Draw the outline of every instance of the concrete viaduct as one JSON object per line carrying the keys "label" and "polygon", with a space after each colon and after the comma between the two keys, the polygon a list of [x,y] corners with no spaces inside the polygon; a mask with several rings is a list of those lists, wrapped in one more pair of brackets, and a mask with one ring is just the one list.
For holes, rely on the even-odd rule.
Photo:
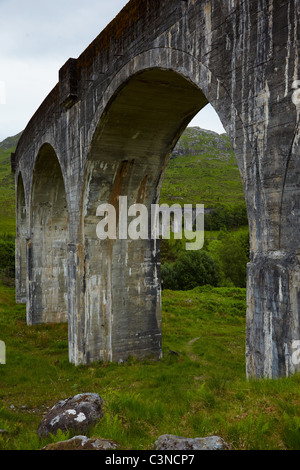
{"label": "concrete viaduct", "polygon": [[300,163],[299,146],[300,84],[299,66],[300,0],[130,0],[118,15],[77,59],[71,58],[60,69],[58,83],[46,98],[29,122],[12,157],[15,174],[17,207],[16,258],[16,302],[27,303],[27,325],[51,322],[69,322],[69,360],[76,365],[99,360],[108,361],[126,360],[130,355],[140,358],[161,356],[161,303],[159,246],[157,240],[99,240],[96,235],[97,208],[102,202],[115,205],[118,217],[118,196],[128,196],[128,204],[141,203],[147,206],[159,202],[160,190],[169,155],[181,134],[195,114],[209,102],[217,112],[231,141],[242,178],[249,217],[251,258],[248,267],[246,344],[246,377],[281,377],[291,375],[299,370],[295,347],[300,339]]}

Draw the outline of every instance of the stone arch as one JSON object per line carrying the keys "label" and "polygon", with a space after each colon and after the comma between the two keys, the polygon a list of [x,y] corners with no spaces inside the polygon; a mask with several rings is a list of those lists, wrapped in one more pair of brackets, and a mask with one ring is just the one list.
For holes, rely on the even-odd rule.
{"label": "stone arch", "polygon": [[68,322],[68,310],[67,301],[68,297],[67,288],[67,252],[68,228],[68,212],[65,188],[61,167],[56,152],[50,144],[46,143],[42,145],[37,155],[32,178],[30,209],[30,238],[28,242],[28,274],[30,294],[30,303],[28,307],[28,324]]}
{"label": "stone arch", "polygon": [[150,70],[156,69],[175,72],[194,84],[198,88],[200,88],[207,100],[215,109],[227,133],[234,143],[235,137],[235,132],[231,117],[233,115],[240,123],[244,127],[242,119],[234,105],[230,95],[220,79],[213,74],[211,70],[192,54],[182,50],[169,47],[157,47],[144,51],[137,55],[128,62],[112,77],[108,86],[103,93],[100,90],[102,97],[100,103],[94,113],[88,132],[88,142],[90,147],[95,136],[96,129],[105,110],[109,105],[109,103],[121,88],[137,74]]}
{"label": "stone arch", "polygon": [[248,117],[238,109],[230,91],[221,78],[215,75],[211,69],[190,52],[170,47],[155,47],[140,53],[124,65],[113,77],[103,93],[99,105],[95,111],[89,127],[87,140],[89,149],[93,144],[96,134],[96,130],[111,101],[120,89],[136,74],[152,69],[161,69],[176,72],[201,90],[207,101],[214,108],[229,138],[236,158],[243,184],[247,206],[253,207],[253,196],[246,188],[248,172],[247,162],[252,161],[252,168],[258,190],[255,195],[255,208],[259,210],[265,215],[259,225],[252,216],[249,220],[250,244],[253,250],[265,250],[269,232],[268,222],[269,218],[269,209],[264,186],[259,176],[260,172],[260,163],[255,143],[253,143],[249,129]]}
{"label": "stone arch", "polygon": [[96,229],[99,219],[96,215],[98,205],[108,203],[115,207],[117,226],[122,216],[119,211],[119,196],[127,196],[127,205],[142,203],[151,211],[151,204],[158,203],[161,185],[169,156],[179,137],[195,114],[209,102],[201,89],[186,77],[176,71],[159,67],[151,67],[137,72],[120,84],[108,101],[95,129],[87,161],[82,206],[82,221],[84,245],[84,335],[84,362],[96,360],[123,360],[131,355],[141,357],[161,354],[161,312],[159,242],[150,238],[132,241],[128,239],[102,240],[97,239]]}
{"label": "stone arch", "polygon": [[16,303],[26,303],[26,272],[27,268],[26,261],[26,249],[27,227],[27,214],[25,193],[22,174],[20,170],[17,177],[16,208],[16,216],[17,220],[16,229],[16,248],[15,252],[16,278]]}

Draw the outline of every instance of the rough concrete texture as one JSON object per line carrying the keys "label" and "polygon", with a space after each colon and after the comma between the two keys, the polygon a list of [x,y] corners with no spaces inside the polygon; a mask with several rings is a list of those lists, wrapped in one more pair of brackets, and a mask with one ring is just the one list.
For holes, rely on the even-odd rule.
{"label": "rough concrete texture", "polygon": [[30,121],[18,144],[13,164],[16,173],[18,231],[16,239],[17,301],[22,302],[26,298],[28,323],[69,321],[69,360],[76,364],[100,360],[124,360],[130,355],[140,357],[161,357],[161,344],[159,244],[152,241],[111,240],[101,241],[96,237],[96,209],[99,204],[109,202],[118,207],[118,196],[128,196],[128,203],[140,202],[149,205],[158,201],[163,177],[170,153],[183,130],[195,114],[209,102],[216,110],[231,140],[243,182],[250,223],[251,261],[249,265],[248,284],[247,341],[246,349],[247,376],[270,377],[286,376],[300,368],[292,362],[292,342],[299,339],[299,227],[300,221],[299,172],[299,121],[300,109],[299,52],[299,0],[254,0],[250,2],[239,0],[131,0],[120,13],[77,59],[70,59],[59,71],[59,82],[46,98]]}

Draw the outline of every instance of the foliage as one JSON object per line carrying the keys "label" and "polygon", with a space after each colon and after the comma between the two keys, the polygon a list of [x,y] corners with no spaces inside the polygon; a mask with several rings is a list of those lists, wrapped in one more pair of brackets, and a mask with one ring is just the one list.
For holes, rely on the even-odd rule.
{"label": "foliage", "polygon": [[11,172],[10,155],[15,149],[15,147],[7,148],[0,145],[0,234],[7,233],[14,236],[15,234],[15,197],[14,176]]}
{"label": "foliage", "polygon": [[26,326],[26,306],[15,304],[14,289],[0,285],[0,338],[6,343],[7,351],[6,365],[0,365],[0,428],[9,431],[0,435],[0,449],[13,450],[42,449],[47,443],[70,438],[68,433],[40,440],[36,431],[45,412],[60,400],[79,393],[91,392],[98,393],[104,400],[104,417],[88,432],[87,437],[98,437],[116,440],[125,451],[131,449],[142,450],[153,449],[154,441],[164,433],[193,437],[219,435],[235,449],[248,450],[299,449],[299,397],[300,375],[276,380],[247,380],[245,376],[245,331],[246,289],[202,286],[190,291],[164,291],[162,297],[162,333],[163,355],[161,359],[140,361],[133,358],[121,364],[96,362],[88,366],[74,366],[68,362],[68,324]]}
{"label": "foliage", "polygon": [[184,238],[180,239],[174,239],[174,237],[172,233],[170,235],[170,239],[161,239],[160,242],[160,254],[161,262],[162,264],[175,262],[179,255],[184,249],[184,245],[185,241]]}
{"label": "foliage", "polygon": [[221,275],[222,278],[221,285],[232,285],[238,287],[246,287],[246,266],[249,261],[249,231],[242,231],[237,233],[233,232],[221,231],[217,239],[210,242],[207,248],[213,259],[217,262],[220,267]]}
{"label": "foliage", "polygon": [[0,276],[10,277],[14,277],[15,265],[15,243],[14,238],[10,235],[5,234],[0,237]]}
{"label": "foliage", "polygon": [[218,267],[213,258],[207,253],[201,250],[202,251],[185,251],[181,252],[176,261],[171,264],[165,263],[167,264],[162,265],[161,274],[164,288],[175,290],[190,290],[197,286],[206,285],[208,284],[214,286],[218,286],[220,275]]}
{"label": "foliage", "polygon": [[246,268],[249,261],[249,231],[247,226],[237,231],[228,232],[226,229],[216,233],[214,238],[209,238],[210,232],[205,232],[207,236],[203,249],[200,251],[185,251],[185,240],[161,240],[163,248],[161,260],[162,265],[161,270],[164,288],[175,290],[185,290],[193,288],[199,285],[210,284],[214,286],[227,286],[246,287]]}
{"label": "foliage", "polygon": [[233,229],[244,226],[248,224],[248,219],[246,205],[244,201],[242,203],[225,206],[221,206],[214,209],[210,212],[205,214],[205,227],[210,231],[215,231],[223,229]]}

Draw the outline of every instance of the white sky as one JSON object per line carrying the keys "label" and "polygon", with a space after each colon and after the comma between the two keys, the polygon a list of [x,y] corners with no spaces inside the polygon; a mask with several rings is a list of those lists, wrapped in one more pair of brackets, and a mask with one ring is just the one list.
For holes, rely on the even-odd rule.
{"label": "white sky", "polygon": [[[0,0],[0,142],[9,136],[14,135],[23,130],[29,120],[41,103],[58,81],[58,72],[62,65],[71,57],[77,58],[126,4],[128,0],[61,0]],[[208,105],[196,117],[190,124],[221,133],[225,131],[220,121],[212,107]]]}

